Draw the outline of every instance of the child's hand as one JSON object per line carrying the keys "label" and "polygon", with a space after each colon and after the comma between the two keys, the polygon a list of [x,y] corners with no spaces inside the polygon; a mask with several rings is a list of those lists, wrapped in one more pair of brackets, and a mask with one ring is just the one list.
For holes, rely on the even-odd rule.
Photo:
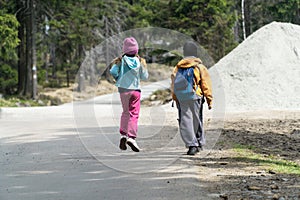
{"label": "child's hand", "polygon": [[212,105],[208,105],[208,109],[211,110],[212,109]]}
{"label": "child's hand", "polygon": [[113,60],[113,64],[117,64],[117,63],[121,62],[121,58],[119,57],[118,57]]}

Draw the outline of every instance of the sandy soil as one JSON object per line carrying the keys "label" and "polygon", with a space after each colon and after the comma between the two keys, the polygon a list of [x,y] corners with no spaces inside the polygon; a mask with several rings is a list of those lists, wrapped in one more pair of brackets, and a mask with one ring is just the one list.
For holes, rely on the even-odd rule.
{"label": "sandy soil", "polygon": [[[269,112],[268,119],[255,119],[253,113],[250,118],[246,116],[242,117],[237,114],[227,117],[223,130],[217,144],[211,152],[204,158],[195,158],[195,162],[199,167],[200,174],[200,179],[207,184],[207,189],[219,199],[264,199],[278,199],[282,200],[293,199],[300,199],[300,159],[299,155],[300,149],[300,121],[299,112],[289,112],[285,114],[286,118],[280,118],[283,112],[278,115],[274,115],[274,112]],[[276,165],[284,168],[289,164],[280,161],[292,161],[292,166],[297,166],[298,176],[289,172],[283,173],[269,166]],[[236,151],[239,146],[243,151]],[[258,114],[256,118],[261,118]],[[267,111],[264,115],[267,116]]]}

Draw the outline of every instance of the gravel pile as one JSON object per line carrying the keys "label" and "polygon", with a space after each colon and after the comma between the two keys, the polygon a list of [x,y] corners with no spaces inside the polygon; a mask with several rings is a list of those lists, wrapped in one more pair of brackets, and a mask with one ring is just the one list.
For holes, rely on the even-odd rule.
{"label": "gravel pile", "polygon": [[244,111],[267,110],[300,110],[300,26],[288,23],[273,22],[258,30],[251,35],[230,53],[211,68],[210,68],[213,84],[216,94],[216,98],[221,97],[220,91],[224,90],[225,101],[223,98],[225,112]]}

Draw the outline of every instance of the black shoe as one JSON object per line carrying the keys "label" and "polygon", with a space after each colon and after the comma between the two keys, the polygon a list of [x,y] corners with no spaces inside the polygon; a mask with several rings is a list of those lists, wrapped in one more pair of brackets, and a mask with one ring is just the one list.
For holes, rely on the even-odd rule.
{"label": "black shoe", "polygon": [[199,151],[198,147],[194,146],[190,146],[188,151],[187,154],[188,155],[194,155],[199,152]]}
{"label": "black shoe", "polygon": [[127,140],[126,136],[121,136],[119,147],[121,150],[126,150],[127,148],[126,144]]}

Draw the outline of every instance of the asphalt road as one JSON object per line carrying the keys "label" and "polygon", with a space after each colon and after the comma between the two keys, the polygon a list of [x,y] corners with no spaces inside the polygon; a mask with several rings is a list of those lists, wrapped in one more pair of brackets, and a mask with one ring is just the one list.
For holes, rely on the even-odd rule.
{"label": "asphalt road", "polygon": [[[170,199],[174,200],[193,199],[213,199],[213,195],[208,194],[205,190],[205,185],[198,180],[198,168],[194,165],[193,158],[184,155],[186,151],[178,132],[176,117],[176,110],[169,105],[154,107],[142,107],[140,117],[138,142],[143,151],[136,153],[130,150],[122,151],[118,149],[119,136],[118,132],[119,116],[121,111],[118,94],[100,96],[88,101],[71,103],[55,107],[15,108],[1,108],[0,113],[0,200],[44,200],[48,199],[63,200],[87,200],[122,199],[127,200],[144,199],[155,200]],[[143,98],[147,96],[155,89],[167,87],[168,82],[164,81],[154,85],[150,85],[143,88]]]}

